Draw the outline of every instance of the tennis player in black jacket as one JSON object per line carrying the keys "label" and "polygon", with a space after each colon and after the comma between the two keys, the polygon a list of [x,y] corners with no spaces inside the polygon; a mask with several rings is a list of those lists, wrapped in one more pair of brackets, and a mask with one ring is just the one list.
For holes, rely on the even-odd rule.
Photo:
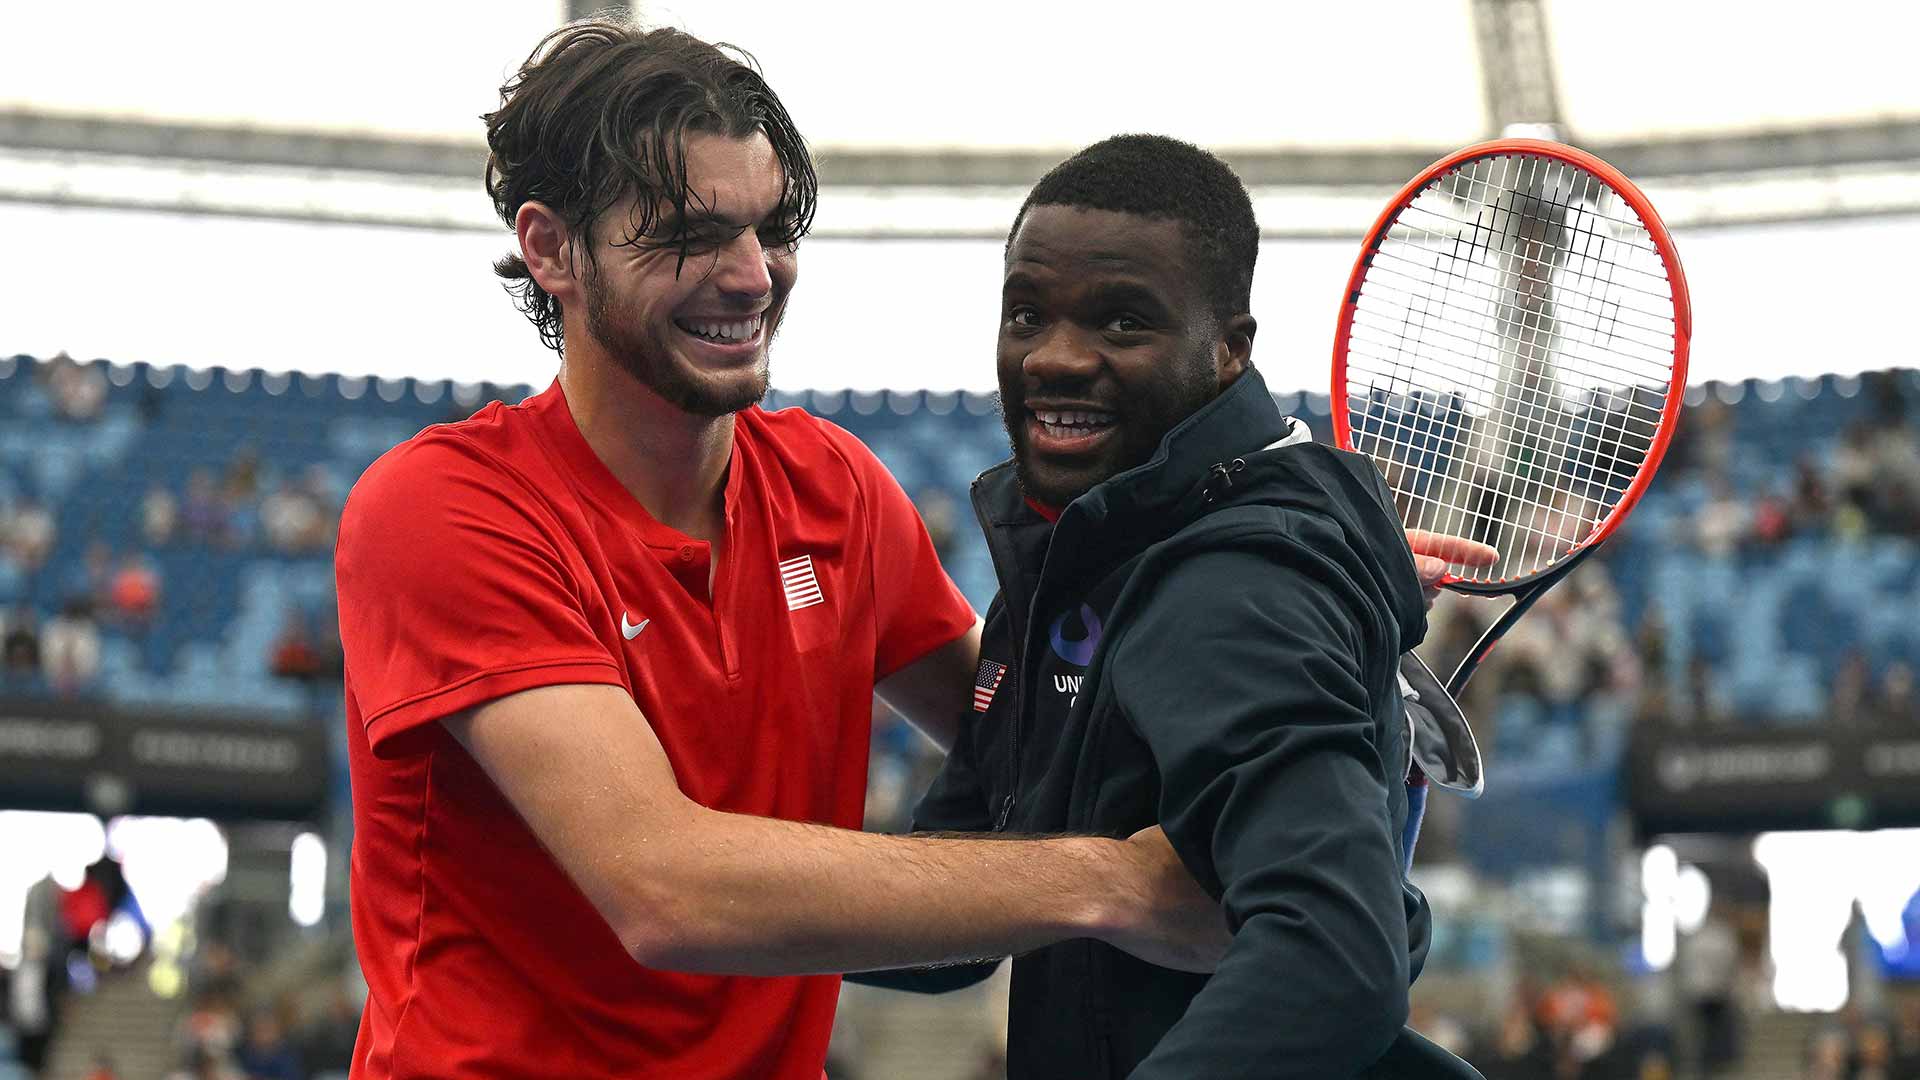
{"label": "tennis player in black jacket", "polygon": [[[1013,459],[982,474],[972,495],[1002,585],[987,614],[972,717],[916,815],[916,830],[1124,835],[1158,822],[1201,885],[1222,899],[1234,943],[1211,977],[1162,969],[1087,939],[1016,957],[1011,994],[1009,1076],[1014,1080],[1284,1078],[1421,1075],[1391,1064],[1407,1047],[1408,986],[1429,945],[1429,908],[1403,875],[1410,737],[1397,676],[1399,657],[1424,635],[1422,582],[1385,485],[1367,459],[1310,442],[1304,425],[1283,417],[1251,361],[1250,283],[1259,238],[1247,192],[1223,162],[1186,143],[1154,136],[1123,136],[1094,145],[1059,166],[1031,191],[1007,244],[997,368]],[[964,969],[891,977],[920,989],[969,980]],[[1479,559],[1456,545],[1433,554]]]}

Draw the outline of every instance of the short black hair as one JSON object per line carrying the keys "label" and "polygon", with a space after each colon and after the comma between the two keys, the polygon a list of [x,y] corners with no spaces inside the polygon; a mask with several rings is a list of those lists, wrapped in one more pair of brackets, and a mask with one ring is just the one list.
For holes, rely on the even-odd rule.
{"label": "short black hair", "polygon": [[1051,170],[1032,189],[1015,219],[1006,241],[1009,249],[1029,209],[1036,206],[1062,206],[1120,212],[1181,222],[1187,241],[1188,254],[1202,277],[1214,316],[1223,320],[1250,310],[1251,283],[1258,250],[1259,232],[1249,195],[1239,178],[1224,161],[1205,150],[1169,136],[1123,133],[1086,147]]}
{"label": "short black hair", "polygon": [[[586,237],[601,214],[625,197],[638,196],[620,244],[644,245],[658,222],[657,203],[665,201],[683,221],[688,204],[700,204],[699,194],[688,189],[684,151],[689,132],[744,138],[757,132],[766,135],[784,173],[779,232],[768,244],[797,244],[811,226],[819,186],[810,152],[785,109],[748,54],[732,46],[711,44],[673,28],[647,29],[624,17],[595,17],[571,23],[549,33],[501,90],[501,108],[485,115],[489,152],[484,183],[498,214],[510,229],[522,204],[539,200],[559,213],[574,236]],[[508,254],[494,265],[548,346],[563,347],[560,304],[537,284],[519,254]],[[678,248],[685,259],[687,238],[683,230],[658,245]],[[593,244],[581,243],[589,274],[595,269]]]}

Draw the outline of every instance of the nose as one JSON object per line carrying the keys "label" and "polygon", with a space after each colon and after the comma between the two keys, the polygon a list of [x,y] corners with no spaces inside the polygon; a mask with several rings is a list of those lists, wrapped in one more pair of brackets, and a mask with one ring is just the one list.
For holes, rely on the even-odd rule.
{"label": "nose", "polygon": [[1022,361],[1022,372],[1031,380],[1042,385],[1090,379],[1103,363],[1099,352],[1079,334],[1070,322],[1062,320],[1042,332]]}
{"label": "nose", "polygon": [[719,249],[709,281],[723,292],[731,295],[754,298],[766,297],[772,290],[770,254],[753,229],[747,229]]}

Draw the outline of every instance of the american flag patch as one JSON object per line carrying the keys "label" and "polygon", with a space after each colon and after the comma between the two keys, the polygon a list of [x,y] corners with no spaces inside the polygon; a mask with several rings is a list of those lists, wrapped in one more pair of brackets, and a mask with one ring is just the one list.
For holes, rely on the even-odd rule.
{"label": "american flag patch", "polygon": [[778,563],[778,567],[787,604],[789,611],[795,611],[824,602],[824,598],[808,555],[804,555]]}
{"label": "american flag patch", "polygon": [[1007,665],[990,660],[982,659],[978,670],[974,687],[973,702],[973,711],[981,713],[987,711],[1007,671]]}

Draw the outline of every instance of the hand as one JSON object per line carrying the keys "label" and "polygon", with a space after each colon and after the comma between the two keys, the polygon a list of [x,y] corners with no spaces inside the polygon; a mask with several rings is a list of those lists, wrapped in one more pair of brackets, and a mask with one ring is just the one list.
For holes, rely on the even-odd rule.
{"label": "hand", "polygon": [[1116,925],[1100,936],[1109,943],[1155,965],[1191,972],[1212,972],[1223,957],[1232,940],[1221,905],[1202,890],[1180,860],[1160,827],[1154,826],[1136,833],[1121,844],[1121,879],[1117,892],[1118,907]]}
{"label": "hand", "polygon": [[1430,609],[1440,593],[1450,565],[1459,564],[1471,567],[1491,566],[1499,560],[1499,553],[1495,548],[1463,537],[1417,529],[1407,529],[1406,535],[1422,588],[1425,605]]}

